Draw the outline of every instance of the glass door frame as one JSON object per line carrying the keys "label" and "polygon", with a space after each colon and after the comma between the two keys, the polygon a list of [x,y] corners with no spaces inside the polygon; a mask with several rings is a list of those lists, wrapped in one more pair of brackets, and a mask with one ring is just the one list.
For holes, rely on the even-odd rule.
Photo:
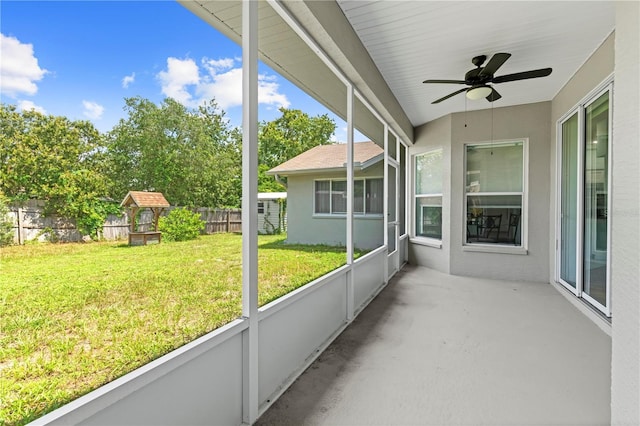
{"label": "glass door frame", "polygon": [[[386,204],[389,205],[390,195],[388,189],[390,185],[394,185],[394,212],[388,209],[386,217],[387,228],[385,229],[387,236],[393,235],[393,242],[387,240],[387,248],[394,247],[393,251],[389,250],[387,257],[389,266],[388,275],[389,278],[395,274],[399,269],[400,265],[399,253],[400,255],[399,244],[399,227],[400,223],[399,214],[399,198],[398,194],[399,188],[399,163],[393,158],[388,155],[385,170],[385,174],[389,177],[385,180],[387,185],[386,192]],[[394,171],[394,181],[391,182],[389,170],[391,167]],[[393,216],[393,220],[389,219]]]}
{"label": "glass door frame", "polygon": [[[558,120],[556,130],[557,134],[556,153],[556,209],[555,218],[556,222],[555,281],[562,285],[578,297],[583,299],[606,316],[611,318],[611,222],[609,213],[607,222],[606,287],[605,292],[606,304],[603,305],[584,291],[584,241],[585,231],[584,227],[585,219],[585,159],[586,155],[585,142],[585,115],[586,108],[606,93],[609,92],[608,119],[608,130],[607,163],[608,168],[607,191],[607,212],[611,212],[612,202],[612,181],[611,177],[612,163],[612,149],[613,137],[612,133],[613,87],[612,77],[609,77],[605,82],[587,96],[576,106]],[[562,125],[578,113],[578,159],[577,170],[578,176],[577,201],[576,266],[576,288],[561,278],[561,232],[562,172],[562,155],[563,138]]]}
{"label": "glass door frame", "polygon": [[[584,169],[584,146],[582,142],[584,139],[584,110],[583,105],[580,105],[573,109],[562,119],[558,122],[557,131],[557,151],[556,158],[557,162],[556,221],[556,281],[573,293],[578,297],[581,297],[583,266],[583,213],[583,201],[584,195],[582,179],[582,172]],[[577,167],[576,165],[577,194],[576,198],[577,206],[575,206],[577,213],[575,234],[576,232],[576,258],[575,262],[576,286],[573,286],[562,278],[562,200],[563,154],[563,126],[577,114]]]}

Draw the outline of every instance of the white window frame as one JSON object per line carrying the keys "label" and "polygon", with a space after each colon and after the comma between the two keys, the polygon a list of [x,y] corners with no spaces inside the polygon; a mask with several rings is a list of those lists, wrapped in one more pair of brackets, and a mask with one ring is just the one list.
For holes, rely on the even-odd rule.
{"label": "white window frame", "polygon": [[[411,211],[411,217],[413,218],[411,228],[411,242],[438,248],[442,248],[442,235],[444,234],[443,223],[441,223],[441,238],[436,238],[418,235],[417,222],[417,214],[418,198],[427,198],[440,197],[441,202],[440,206],[442,211],[444,199],[443,192],[437,193],[429,193],[417,194],[417,182],[416,184],[417,176],[416,162],[418,157],[435,153],[440,151],[442,164],[444,161],[444,149],[441,147],[433,147],[435,148],[413,154],[411,157],[411,174],[412,178],[411,193],[412,206]],[[444,170],[441,179],[441,186],[444,187]],[[422,223],[422,210],[421,208],[420,221]]]}
{"label": "white window frame", "polygon": [[[325,179],[314,179],[312,191],[313,191],[313,217],[346,217],[346,212],[333,213],[333,182],[346,182],[347,179],[343,178],[327,178]],[[329,212],[318,213],[316,209],[316,182],[329,182]],[[358,217],[379,218],[383,217],[383,213],[370,213],[366,211],[367,204],[365,194],[366,196],[367,181],[372,180],[381,180],[384,188],[384,177],[372,176],[369,177],[355,178],[353,183],[361,181],[363,185],[363,211],[358,212],[354,210],[353,214]],[[383,198],[383,192],[379,195]]]}
{"label": "white window frame", "polygon": [[[462,241],[463,251],[472,251],[492,253],[515,254],[520,254],[524,255],[528,254],[528,209],[529,187],[529,138],[510,138],[512,139],[465,143],[463,147],[463,168],[462,191],[463,197],[462,220]],[[522,192],[515,191],[505,192],[485,192],[471,193],[467,192],[467,149],[469,146],[488,145],[498,145],[519,142],[523,143],[523,160]],[[521,195],[521,206],[520,229],[521,237],[519,246],[496,243],[489,243],[467,242],[467,202],[469,194],[480,196],[503,195]]]}

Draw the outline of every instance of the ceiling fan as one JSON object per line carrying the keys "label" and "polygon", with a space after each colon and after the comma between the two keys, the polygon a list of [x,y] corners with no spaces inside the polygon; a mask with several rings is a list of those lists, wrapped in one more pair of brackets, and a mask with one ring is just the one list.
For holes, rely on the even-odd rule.
{"label": "ceiling fan", "polygon": [[498,76],[494,76],[495,72],[502,66],[511,55],[508,53],[495,53],[483,68],[482,64],[488,58],[484,55],[474,57],[471,62],[477,67],[470,70],[465,74],[464,80],[426,80],[422,83],[457,84],[463,84],[469,86],[456,91],[432,102],[432,104],[436,104],[456,95],[461,93],[466,92],[467,98],[474,100],[484,97],[490,102],[496,101],[502,97],[491,84],[495,84],[514,81],[548,76],[552,73],[552,68],[546,68]]}

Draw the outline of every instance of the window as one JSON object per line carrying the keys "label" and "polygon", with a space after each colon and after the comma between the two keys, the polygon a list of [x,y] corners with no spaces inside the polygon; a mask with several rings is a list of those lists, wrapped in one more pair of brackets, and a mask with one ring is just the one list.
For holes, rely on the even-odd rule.
{"label": "window", "polygon": [[264,214],[264,202],[258,202],[258,214]]}
{"label": "window", "polygon": [[496,244],[522,246],[523,201],[525,197],[525,140],[499,143],[466,145],[466,243]]}
{"label": "window", "polygon": [[[347,206],[347,180],[315,180],[314,197],[315,201],[314,214],[333,214],[342,215],[346,214]],[[383,178],[354,179],[354,214],[365,215],[381,215],[383,212]]]}
{"label": "window", "polygon": [[415,170],[415,203],[416,209],[415,222],[415,232],[417,237],[424,237],[442,240],[442,149],[438,150],[416,155],[414,164]]}

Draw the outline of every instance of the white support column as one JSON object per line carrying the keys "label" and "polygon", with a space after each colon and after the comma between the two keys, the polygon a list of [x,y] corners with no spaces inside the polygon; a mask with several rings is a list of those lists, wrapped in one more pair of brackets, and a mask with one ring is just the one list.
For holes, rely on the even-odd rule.
{"label": "white support column", "polygon": [[243,316],[250,322],[243,340],[243,423],[252,424],[258,419],[258,395],[258,281],[257,207],[258,131],[258,2],[251,0],[243,0],[242,15],[242,83],[243,115],[242,122],[243,132],[242,155],[242,293]]}
{"label": "white support column", "polygon": [[[354,126],[353,122],[354,116],[354,94],[353,85],[347,84],[347,202],[346,231],[347,265],[353,265],[354,259],[353,203],[354,199],[354,166],[353,162],[354,158]],[[350,321],[354,318],[354,284],[353,267],[348,271],[347,280],[347,320]]]}
{"label": "white support column", "polygon": [[[389,166],[388,145],[388,126],[385,122],[384,127],[383,147],[384,151],[383,192],[383,243],[386,248],[387,246],[387,256],[389,244],[388,238],[389,234],[389,211],[388,202],[389,204],[388,195],[388,183],[389,175],[388,170]],[[389,275],[388,266],[388,257],[385,257],[384,268],[384,280],[387,284]]]}

